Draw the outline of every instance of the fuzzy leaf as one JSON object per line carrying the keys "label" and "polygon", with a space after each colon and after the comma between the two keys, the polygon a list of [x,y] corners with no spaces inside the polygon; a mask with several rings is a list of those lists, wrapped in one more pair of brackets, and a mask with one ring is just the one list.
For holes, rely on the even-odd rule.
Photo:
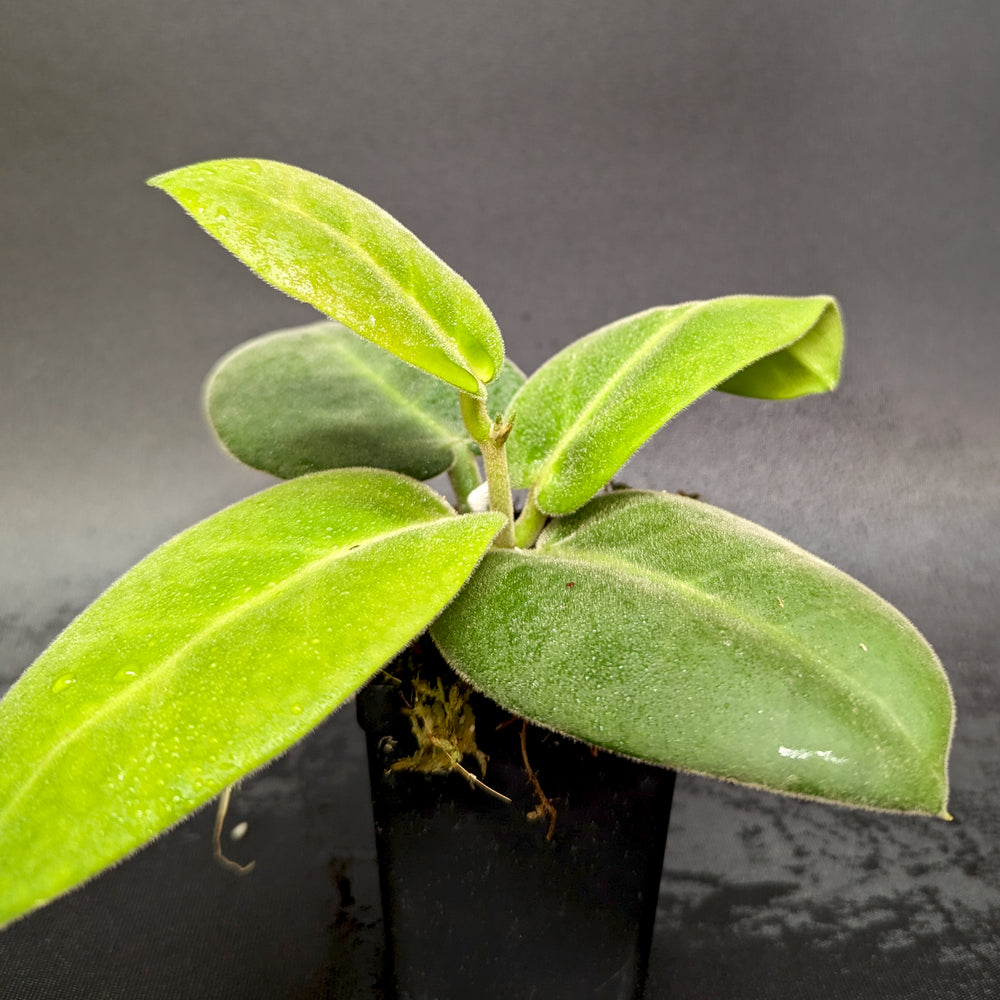
{"label": "fuzzy leaf", "polygon": [[532,375],[510,405],[517,418],[507,446],[513,485],[535,489],[537,506],[549,514],[565,514],[577,509],[599,490],[647,439],[682,409],[715,386],[737,394],[783,398],[833,389],[838,384],[842,331],[837,305],[830,297],[794,298],[736,296],[651,309],[615,322],[568,346]]}
{"label": "fuzzy leaf", "polygon": [[[843,336],[841,318],[834,300],[822,296],[809,299],[759,299],[756,307],[762,311],[770,305],[776,312],[773,322],[776,330],[784,323],[807,325],[815,306],[823,306],[818,316],[805,333],[787,346],[759,359],[715,387],[730,394],[763,399],[787,399],[831,391],[839,384]],[[796,318],[795,310],[801,310]]]}
{"label": "fuzzy leaf", "polygon": [[626,491],[598,497],[577,513],[548,525],[534,550],[491,550],[457,599],[431,629],[449,664],[510,711],[608,749],[677,768],[793,794],[867,807],[946,815],[946,766],[953,721],[951,690],[936,655],[906,619],[863,585],[765,529],[706,504],[672,495]]}
{"label": "fuzzy leaf", "polygon": [[357,469],[320,473],[275,486],[211,517],[168,542],[132,569],[76,619],[21,678],[0,705],[0,925],[33,909],[111,864],[194,810],[241,776],[267,762],[323,720],[432,620],[463,584],[504,520],[497,513],[457,517],[443,499],[417,482],[389,472]]}
{"label": "fuzzy leaf", "polygon": [[[462,422],[456,390],[439,380],[405,363],[336,323],[322,322],[268,334],[249,341],[219,360],[206,384],[206,408],[211,423],[224,447],[245,464],[286,479],[318,470],[365,465],[392,470],[425,480],[448,470],[455,463],[457,450],[474,448]],[[499,377],[491,384],[488,401],[491,412],[501,413],[525,378],[511,362],[505,360]]]}
{"label": "fuzzy leaf", "polygon": [[196,164],[159,175],[147,182],[173,196],[197,222],[258,275],[292,297],[308,303],[410,363],[470,393],[481,394],[481,385],[498,375],[503,358],[503,342],[492,315],[475,290],[388,213],[350,189],[302,169],[263,159],[226,159]]}

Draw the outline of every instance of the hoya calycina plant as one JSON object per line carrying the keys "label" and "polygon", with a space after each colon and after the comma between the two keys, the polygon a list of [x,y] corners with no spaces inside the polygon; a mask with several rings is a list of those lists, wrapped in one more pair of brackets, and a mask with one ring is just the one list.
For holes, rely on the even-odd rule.
{"label": "hoya calycina plant", "polygon": [[[207,413],[224,446],[248,464],[288,480],[224,510],[173,538],[132,569],[75,620],[11,689],[0,710],[0,923],[36,908],[132,851],[304,736],[426,629],[458,673],[512,712],[600,747],[687,771],[856,806],[946,816],[948,753],[954,714],[948,681],[933,651],[901,614],[859,583],[763,528],[696,500],[657,492],[604,489],[623,462],[671,417],[710,389],[774,400],[827,391],[837,384],[842,343],[841,319],[833,299],[738,296],[649,309],[612,323],[568,347],[527,379],[508,361],[493,316],[473,289],[395,220],[360,195],[314,174],[266,160],[223,160],[177,170],[151,180],[264,279],[333,320],[251,340],[219,362],[207,385]],[[448,471],[455,507],[420,481]],[[488,510],[469,511],[484,474]],[[515,522],[511,486],[529,491]]]}

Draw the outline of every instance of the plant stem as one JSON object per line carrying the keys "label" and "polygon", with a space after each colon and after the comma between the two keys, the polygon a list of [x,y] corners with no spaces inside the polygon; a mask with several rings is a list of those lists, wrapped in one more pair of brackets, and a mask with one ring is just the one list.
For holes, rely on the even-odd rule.
{"label": "plant stem", "polygon": [[479,444],[483,455],[489,494],[490,508],[507,516],[507,522],[494,541],[494,547],[511,548],[515,547],[513,502],[511,491],[505,447],[506,433],[498,444],[492,436]]}
{"label": "plant stem", "polygon": [[469,512],[467,499],[470,492],[482,483],[482,476],[475,456],[470,448],[460,445],[456,450],[454,463],[448,471],[449,478],[456,500],[457,507],[460,512]]}
{"label": "plant stem", "polygon": [[533,489],[527,499],[524,507],[515,524],[515,539],[517,547],[530,548],[535,542],[549,517],[539,509],[535,501],[535,493]]}
{"label": "plant stem", "polygon": [[492,422],[484,400],[460,390],[460,408],[464,423],[471,437],[480,445],[489,435],[492,429]]}
{"label": "plant stem", "polygon": [[467,430],[480,447],[482,453],[488,487],[490,509],[505,514],[507,522],[494,541],[494,547],[505,548],[515,548],[513,504],[505,447],[506,440],[511,430],[511,424],[500,417],[491,422],[484,399],[462,392],[461,397],[461,411]]}

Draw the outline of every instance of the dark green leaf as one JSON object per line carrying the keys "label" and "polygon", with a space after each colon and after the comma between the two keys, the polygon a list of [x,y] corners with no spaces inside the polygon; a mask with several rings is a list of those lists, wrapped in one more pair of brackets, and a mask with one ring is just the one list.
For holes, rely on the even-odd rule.
{"label": "dark green leaf", "polygon": [[[286,479],[321,469],[360,466],[384,468],[425,480],[452,468],[458,450],[472,447],[459,412],[458,393],[446,383],[405,363],[336,323],[320,323],[272,333],[241,345],[217,363],[206,385],[206,405],[209,418],[224,447],[246,464]],[[489,405],[492,412],[501,413],[525,378],[515,366],[505,360],[500,376],[490,386]]]}
{"label": "dark green leaf", "polygon": [[944,815],[947,801],[947,758],[954,716],[948,682],[933,651],[900,613],[858,582],[763,528],[697,501],[663,494],[626,491],[600,496],[574,515],[550,523],[534,551],[491,550],[454,603],[432,627],[432,634],[453,667],[510,711],[611,750],[673,767],[779,791],[867,807]]}

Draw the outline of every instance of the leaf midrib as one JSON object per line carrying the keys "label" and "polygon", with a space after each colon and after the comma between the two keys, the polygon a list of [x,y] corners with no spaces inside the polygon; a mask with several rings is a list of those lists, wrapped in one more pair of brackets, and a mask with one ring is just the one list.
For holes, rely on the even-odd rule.
{"label": "leaf midrib", "polygon": [[443,445],[453,447],[463,442],[456,436],[452,429],[446,427],[417,406],[386,379],[362,357],[351,351],[347,344],[335,343],[334,348],[342,358],[346,360],[373,383],[389,398],[403,410],[414,417],[420,423],[427,427]]}
{"label": "leaf midrib", "polygon": [[[370,266],[393,290],[397,299],[412,312],[416,312],[425,317],[425,327],[429,327],[438,342],[435,346],[442,350],[451,362],[478,380],[478,376],[467,367],[468,363],[454,339],[449,336],[444,326],[438,319],[405,285],[371,254],[365,246],[346,233],[315,215],[309,213],[294,202],[260,190],[235,179],[227,178],[227,182],[233,186],[247,191],[252,195],[268,200],[274,205],[291,211],[330,234],[332,242],[364,259]],[[353,206],[349,214],[356,215]],[[364,197],[352,191],[359,198]]]}
{"label": "leaf midrib", "polygon": [[[557,556],[543,550],[536,550],[539,556],[549,561],[568,563],[575,566],[604,566],[612,570],[629,575],[648,586],[663,591],[679,590],[706,606],[738,612],[740,619],[778,644],[803,653],[801,660],[816,674],[818,665],[810,648],[794,636],[790,635],[757,614],[749,613],[733,602],[700,588],[664,571],[648,569],[632,562],[589,551],[578,556],[573,550],[562,549]],[[884,700],[859,688],[847,673],[830,663],[833,673],[824,673],[822,679],[833,682],[849,699],[852,692],[863,694],[862,703],[881,710],[882,715],[902,736],[905,741],[924,762],[930,765],[932,761]]]}
{"label": "leaf midrib", "polygon": [[[544,489],[545,483],[557,461],[564,456],[577,432],[626,376],[632,370],[675,332],[680,319],[689,314],[689,308],[673,321],[666,323],[660,331],[648,338],[640,350],[631,355],[612,375],[584,407],[570,425],[560,436],[545,462],[534,477],[533,485],[538,489]],[[634,318],[656,312],[657,306]],[[690,307],[701,303],[689,303]]]}
{"label": "leaf midrib", "polygon": [[[568,452],[579,429],[588,422],[593,414],[629,373],[658,348],[675,336],[683,323],[712,300],[696,300],[682,304],[688,306],[680,315],[675,315],[615,372],[612,376],[591,399],[570,425],[560,436],[545,462],[534,477],[532,485],[539,491],[543,490],[554,466]],[[815,327],[819,317],[807,330],[789,343],[775,349],[747,364],[740,371],[744,371],[756,363],[786,350],[790,351],[795,360],[824,384],[829,383],[814,367],[808,364],[793,350]],[[636,315],[633,319],[655,312],[658,306]],[[819,314],[820,318],[829,305],[825,303]],[[668,414],[667,421],[674,414]]]}
{"label": "leaf midrib", "polygon": [[353,558],[372,545],[411,531],[452,520],[450,515],[445,514],[433,520],[423,521],[382,533],[358,543],[352,543],[352,548],[336,548],[325,556],[312,560],[272,586],[265,585],[264,589],[248,601],[242,602],[217,618],[207,627],[196,633],[172,654],[155,664],[142,676],[106,701],[92,714],[56,743],[36,764],[25,781],[0,811],[0,832],[4,828],[7,819],[27,792],[40,780],[50,763],[58,758],[119,705],[137,697],[156,680],[160,678],[192,650],[228,625],[265,604],[290,586],[318,570],[343,558]]}

